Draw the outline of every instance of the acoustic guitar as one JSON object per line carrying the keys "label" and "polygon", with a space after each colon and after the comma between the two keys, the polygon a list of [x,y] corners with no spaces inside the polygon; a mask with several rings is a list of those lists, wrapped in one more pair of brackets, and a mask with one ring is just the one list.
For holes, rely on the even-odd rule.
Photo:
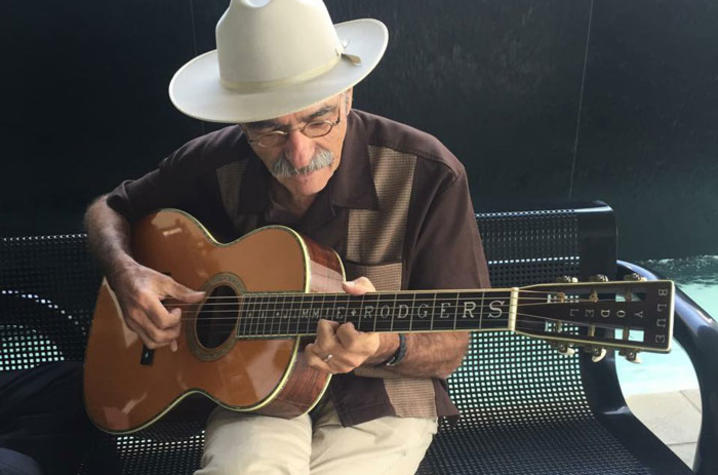
{"label": "acoustic guitar", "polygon": [[307,366],[302,349],[314,339],[319,318],[351,323],[362,332],[510,331],[550,341],[565,352],[578,345],[599,358],[609,349],[618,349],[632,359],[638,351],[669,352],[673,322],[673,283],[669,281],[644,281],[543,284],[517,288],[375,292],[353,297],[342,292],[344,269],[339,255],[286,227],[269,225],[228,244],[218,243],[200,223],[185,212],[164,209],[132,225],[132,253],[140,263],[168,275],[188,287],[207,291],[203,302],[184,306],[182,329],[176,353],[165,347],[150,351],[125,324],[113,291],[104,280],[98,294],[85,360],[84,385],[86,407],[91,420],[103,431],[118,434],[130,433],[150,426],[190,394],[200,393],[228,409],[290,418],[311,410],[327,388],[331,375]]}

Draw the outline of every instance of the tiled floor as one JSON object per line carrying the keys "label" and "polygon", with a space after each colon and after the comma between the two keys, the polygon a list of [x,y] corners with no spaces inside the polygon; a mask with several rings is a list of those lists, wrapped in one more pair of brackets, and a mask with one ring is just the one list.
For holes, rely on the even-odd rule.
{"label": "tiled floor", "polygon": [[626,398],[627,403],[632,412],[682,459],[688,466],[692,467],[700,427],[701,415],[701,401],[698,389],[672,392],[648,394],[636,394]]}

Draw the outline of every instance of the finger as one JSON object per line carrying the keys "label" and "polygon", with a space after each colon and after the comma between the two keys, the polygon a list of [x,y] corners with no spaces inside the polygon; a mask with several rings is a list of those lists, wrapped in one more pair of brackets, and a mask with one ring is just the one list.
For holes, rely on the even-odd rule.
{"label": "finger", "polygon": [[372,282],[367,278],[363,276],[358,278],[351,281],[342,282],[342,286],[345,292],[354,295],[362,295],[369,292],[375,292],[376,290]]}
{"label": "finger", "polygon": [[160,345],[150,337],[141,324],[137,322],[138,318],[127,318],[126,323],[127,327],[138,336],[143,343],[146,348],[153,349],[158,348]]}
{"label": "finger", "polygon": [[317,327],[317,335],[314,344],[318,351],[319,356],[321,357],[325,356],[333,351],[336,352],[336,348],[338,341],[336,337],[336,330],[339,326],[338,322],[331,321],[323,319],[319,319]]}
{"label": "finger", "polygon": [[180,335],[181,329],[181,316],[182,312],[180,308],[175,308],[170,311],[170,314],[176,317],[180,321],[176,324],[166,330],[173,339],[171,343],[170,341],[172,351],[176,351],[177,347],[177,339]]}
{"label": "finger", "polygon": [[169,284],[165,291],[165,296],[170,297],[179,301],[189,303],[198,303],[206,296],[206,292],[202,291],[196,291],[185,286],[177,282],[170,278],[169,279]]}
{"label": "finger", "polygon": [[145,312],[154,326],[159,330],[164,331],[179,324],[181,316],[181,310],[178,308],[173,308],[170,312],[158,299],[149,299],[145,307]]}
{"label": "finger", "polygon": [[181,314],[181,309],[173,309],[170,313],[158,301],[156,304],[150,304],[147,311],[143,312],[141,308],[136,312],[133,319],[142,330],[145,337],[143,340],[148,348],[154,349],[170,344],[179,337],[181,330],[181,324],[180,320]]}
{"label": "finger", "polygon": [[337,339],[342,346],[347,349],[351,350],[356,344],[361,337],[365,334],[356,330],[354,326],[351,322],[347,322],[347,323],[340,325],[337,329],[335,333]]}
{"label": "finger", "polygon": [[312,343],[305,346],[305,356],[307,364],[311,367],[320,370],[327,372],[332,373],[332,371],[328,364],[331,359],[325,360],[329,354],[323,353],[322,354],[322,350],[318,348],[316,344]]}

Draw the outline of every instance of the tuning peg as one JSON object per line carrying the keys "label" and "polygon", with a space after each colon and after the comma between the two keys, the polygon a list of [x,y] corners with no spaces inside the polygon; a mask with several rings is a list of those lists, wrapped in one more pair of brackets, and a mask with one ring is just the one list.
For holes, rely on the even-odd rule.
{"label": "tuning peg", "polygon": [[606,356],[607,352],[606,348],[600,347],[591,346],[587,346],[583,348],[585,352],[591,354],[592,362],[598,362],[602,360]]}
{"label": "tuning peg", "polygon": [[591,358],[594,363],[596,363],[600,361],[606,356],[607,352],[605,348],[595,347],[591,349],[592,358],[591,356]]}
{"label": "tuning peg", "polygon": [[556,279],[557,283],[576,283],[579,281],[577,277],[573,276],[572,276],[565,275],[561,276]]}
{"label": "tuning peg", "polygon": [[625,357],[627,361],[632,362],[630,363],[640,364],[641,362],[640,358],[638,356],[638,352],[634,350],[622,350],[618,352],[620,353],[619,354]]}
{"label": "tuning peg", "polygon": [[634,272],[635,273],[626,274],[623,276],[623,280],[626,281],[644,281],[648,280],[644,277]]}
{"label": "tuning peg", "polygon": [[602,274],[597,274],[590,276],[588,279],[589,282],[609,282],[609,278],[606,275]]}
{"label": "tuning peg", "polygon": [[558,344],[556,348],[559,353],[565,356],[572,356],[575,354],[576,350],[573,348],[565,344]]}

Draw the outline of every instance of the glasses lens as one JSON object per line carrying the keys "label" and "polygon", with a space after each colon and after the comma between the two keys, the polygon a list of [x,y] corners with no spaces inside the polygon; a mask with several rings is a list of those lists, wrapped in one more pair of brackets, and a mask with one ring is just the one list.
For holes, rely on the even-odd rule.
{"label": "glasses lens", "polygon": [[282,134],[276,133],[270,133],[261,136],[257,138],[257,142],[260,146],[267,147],[272,147],[277,146],[282,144],[287,140],[287,136]]}
{"label": "glasses lens", "polygon": [[326,121],[310,122],[303,128],[302,132],[308,137],[318,137],[326,135],[330,132],[333,127],[333,123]]}

